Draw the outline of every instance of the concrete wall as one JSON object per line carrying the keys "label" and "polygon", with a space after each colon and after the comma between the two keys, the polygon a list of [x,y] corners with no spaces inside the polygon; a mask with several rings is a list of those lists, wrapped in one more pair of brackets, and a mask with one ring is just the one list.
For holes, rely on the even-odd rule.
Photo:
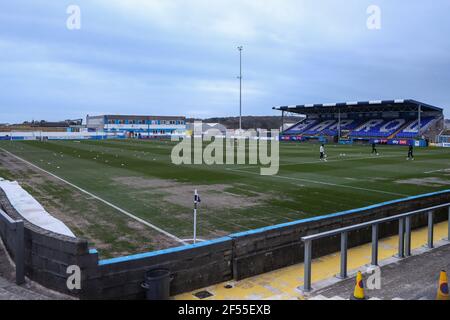
{"label": "concrete wall", "polygon": [[92,275],[88,283],[89,291],[85,298],[119,299],[144,299],[144,292],[141,286],[146,270],[157,268],[164,268],[170,270],[173,278],[171,285],[171,294],[173,295],[227,280],[232,278],[231,270],[232,252],[232,242],[230,238],[226,237],[204,243],[132,256],[100,261],[99,267],[96,273]]}
{"label": "concrete wall", "polygon": [[[68,276],[65,269],[72,264],[80,266],[82,271],[82,289],[69,293],[84,299],[144,299],[144,291],[141,286],[146,271],[157,268],[166,268],[172,272],[171,295],[197,289],[232,279],[241,279],[298,263],[303,261],[303,245],[299,239],[303,236],[418,209],[450,202],[450,190],[440,192],[389,202],[354,210],[258,229],[188,246],[99,261],[97,251],[88,249],[86,240],[69,238],[50,233],[28,223],[25,224],[26,268],[27,276],[48,287],[67,293],[66,280]],[[339,239],[335,238],[316,240],[313,244],[313,253],[315,257],[339,251]],[[349,233],[349,247],[371,242],[371,230],[362,230]],[[380,237],[398,234],[398,222],[380,225]],[[3,210],[15,218],[17,214],[0,190],[0,204]],[[426,226],[426,214],[413,218],[413,227]],[[446,220],[447,209],[436,212],[436,221]]]}
{"label": "concrete wall", "polygon": [[[81,290],[69,291],[66,284],[68,276],[66,272],[69,265],[78,265],[81,269],[82,281],[91,273],[97,269],[98,261],[98,255],[94,252],[89,251],[87,241],[81,239],[68,237],[51,232],[38,227],[24,220],[24,237],[25,251],[24,255],[25,267],[25,273],[27,277],[49,288],[57,291],[75,296],[83,297],[83,293]],[[0,188],[0,207],[10,216],[14,219],[23,219],[11,205],[4,192]],[[14,241],[10,238],[11,234],[4,234],[0,232],[9,253],[13,258],[15,254],[13,245]]]}
{"label": "concrete wall", "polygon": [[16,131],[12,132],[0,132],[0,140],[38,140],[42,139],[55,140],[91,140],[116,139],[125,138],[125,134],[122,132],[110,133],[112,132],[89,132],[85,131],[81,132],[69,132],[47,131]]}
{"label": "concrete wall", "polygon": [[3,216],[2,212],[0,212],[0,236],[6,248],[8,248],[10,252],[9,253],[11,257],[15,258],[16,252],[15,254],[16,238],[16,232],[15,230],[11,230],[11,225]]}

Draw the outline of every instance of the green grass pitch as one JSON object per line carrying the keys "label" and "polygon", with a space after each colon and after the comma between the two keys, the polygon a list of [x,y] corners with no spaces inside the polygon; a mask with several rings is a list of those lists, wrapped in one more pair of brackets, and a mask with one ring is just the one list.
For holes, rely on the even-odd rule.
{"label": "green grass pitch", "polygon": [[[450,188],[450,149],[415,148],[415,161],[406,161],[407,147],[393,146],[378,146],[380,156],[371,156],[371,146],[327,145],[328,163],[318,161],[318,145],[290,143],[280,143],[280,170],[277,176],[259,176],[259,166],[239,165],[188,165],[176,166],[170,163],[170,155],[174,143],[167,141],[106,140],[102,141],[1,142],[0,147],[62,178],[182,239],[192,239],[193,211],[193,189],[198,189],[202,199],[198,214],[198,236],[204,240],[232,233],[369,205],[389,200]],[[88,237],[93,244],[99,239],[103,242],[116,242],[124,247],[119,250],[109,250],[111,255],[175,245],[171,243],[143,247],[124,244],[116,239],[131,232],[126,225],[120,227],[120,221],[114,223],[110,231],[95,231],[95,217],[101,218],[106,211],[74,203],[69,211],[75,216],[79,209],[89,213],[89,226],[78,225],[75,219],[69,219],[68,224],[78,234]],[[26,181],[31,169],[19,161],[5,162],[6,153],[0,150],[1,160],[0,177]],[[65,207],[71,206],[70,185],[65,190],[48,187],[44,192],[54,201],[59,197],[63,198]],[[122,217],[121,213],[108,211],[109,216],[100,221],[114,221],[113,216]],[[144,235],[131,242],[152,242]],[[31,184],[27,188],[33,193],[37,187]],[[95,201],[86,196],[84,202]],[[46,196],[41,195],[40,199],[45,203]]]}

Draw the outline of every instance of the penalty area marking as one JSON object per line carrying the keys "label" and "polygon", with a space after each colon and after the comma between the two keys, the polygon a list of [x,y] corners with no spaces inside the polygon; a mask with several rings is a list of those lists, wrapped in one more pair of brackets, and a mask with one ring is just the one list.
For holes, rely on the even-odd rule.
{"label": "penalty area marking", "polygon": [[402,194],[379,190],[375,189],[371,189],[365,188],[346,185],[332,183],[320,181],[291,177],[283,176],[279,175],[271,176],[262,176],[258,173],[235,169],[227,168],[229,171],[245,173],[247,174],[258,175],[262,177],[268,177],[284,179],[291,180],[308,182],[310,183],[326,185],[339,187],[355,189],[355,190],[368,191],[378,193],[393,195],[397,196],[408,197],[409,195]]}
{"label": "penalty area marking", "polygon": [[424,174],[428,174],[440,172],[445,172],[449,171],[450,173],[450,168],[444,168],[446,169],[441,169],[430,171],[424,172]]}
{"label": "penalty area marking", "polygon": [[[348,156],[337,156],[329,157],[327,158],[327,162],[341,162],[346,161],[367,160],[371,159],[392,158],[396,158],[400,156],[398,155],[374,156],[362,157],[353,156],[350,156],[346,155]],[[279,165],[280,167],[289,166],[293,166],[305,164],[321,164],[325,162],[318,160],[311,160],[313,161],[297,162],[292,162],[280,163]],[[240,169],[252,169],[258,166],[259,165],[254,165],[252,166],[248,166],[240,167]]]}
{"label": "penalty area marking", "polygon": [[140,218],[117,206],[103,199],[88,191],[83,189],[68,181],[30,162],[0,147],[0,149],[4,152],[21,161],[49,175],[84,193],[97,200],[115,209],[125,215],[153,229],[169,237],[182,244],[187,245],[187,242],[168,232]]}
{"label": "penalty area marking", "polygon": [[[374,159],[387,158],[392,158],[399,157],[399,155],[395,155],[375,156],[367,156],[363,157],[351,156],[346,155],[348,156],[335,156],[327,158],[327,163],[328,162],[341,162],[346,161],[367,160]],[[323,162],[319,160],[315,160],[315,161],[292,163],[280,164],[280,166],[293,166],[303,164],[313,164],[318,163],[316,164],[323,163]]]}

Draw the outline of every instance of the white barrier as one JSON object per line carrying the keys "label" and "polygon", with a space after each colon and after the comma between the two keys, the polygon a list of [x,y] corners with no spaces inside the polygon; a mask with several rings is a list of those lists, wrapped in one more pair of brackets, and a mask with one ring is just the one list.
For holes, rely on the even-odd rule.
{"label": "white barrier", "polygon": [[99,139],[104,139],[125,138],[125,133],[97,132],[51,132],[33,131],[27,132],[13,131],[11,132],[0,132],[0,139],[5,140],[76,140]]}
{"label": "white barrier", "polygon": [[60,234],[75,238],[75,236],[69,228],[64,223],[50,215],[35,199],[16,182],[4,180],[0,177],[0,187],[5,193],[10,203],[24,219],[35,225],[47,230]]}
{"label": "white barrier", "polygon": [[228,138],[229,139],[242,140],[246,140],[253,139],[251,140],[272,141],[279,141],[279,136],[274,137],[270,137],[246,136],[236,136],[214,135],[210,135],[204,134],[204,135],[184,136],[178,136],[181,137],[185,137],[188,139],[195,138],[200,139],[204,137],[213,137],[217,139],[224,139]]}

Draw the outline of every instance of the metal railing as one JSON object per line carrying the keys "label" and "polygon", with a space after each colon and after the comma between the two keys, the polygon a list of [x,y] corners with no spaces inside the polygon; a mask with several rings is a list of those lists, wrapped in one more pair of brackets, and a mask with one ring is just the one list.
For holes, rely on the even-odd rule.
{"label": "metal railing", "polygon": [[[6,228],[14,233],[13,242],[13,248],[9,248],[14,251],[14,260],[16,267],[16,284],[20,285],[25,282],[24,264],[24,224],[23,220],[13,220],[10,216],[0,209],[0,220],[4,221]],[[6,246],[7,239],[4,240]]]}
{"label": "metal railing", "polygon": [[448,232],[448,239],[450,242],[450,203],[444,204],[413,211],[393,216],[367,222],[324,232],[308,236],[300,237],[304,244],[304,283],[303,290],[307,292],[311,291],[311,275],[312,253],[312,242],[318,239],[340,235],[341,239],[340,252],[340,269],[339,278],[344,279],[348,277],[347,270],[348,232],[365,228],[372,227],[372,242],[371,263],[374,267],[378,265],[378,243],[379,239],[378,234],[380,224],[397,220],[399,221],[399,232],[398,253],[396,256],[400,258],[411,255],[411,218],[412,216],[426,212],[428,221],[428,235],[427,248],[434,248],[434,215],[433,211],[437,209],[448,207],[448,217],[449,221]]}

